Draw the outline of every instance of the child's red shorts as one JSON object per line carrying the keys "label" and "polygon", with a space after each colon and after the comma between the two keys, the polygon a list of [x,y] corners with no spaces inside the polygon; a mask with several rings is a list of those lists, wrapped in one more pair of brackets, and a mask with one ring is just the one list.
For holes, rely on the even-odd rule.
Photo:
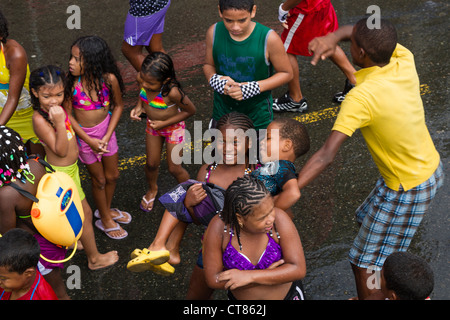
{"label": "child's red shorts", "polygon": [[311,40],[316,37],[323,36],[331,32],[334,32],[338,27],[338,23],[335,11],[330,1],[323,1],[323,4],[319,5],[320,9],[305,13],[306,9],[299,5],[289,11],[290,16],[287,19],[288,29],[284,29],[281,36],[286,52],[294,55],[309,56],[313,55],[308,50],[308,45]]}

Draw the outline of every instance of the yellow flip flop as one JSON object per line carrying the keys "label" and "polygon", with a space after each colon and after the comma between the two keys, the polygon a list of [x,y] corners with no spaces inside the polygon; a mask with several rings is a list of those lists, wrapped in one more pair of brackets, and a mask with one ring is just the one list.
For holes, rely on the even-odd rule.
{"label": "yellow flip flop", "polygon": [[150,270],[156,273],[157,274],[164,276],[168,276],[172,275],[175,271],[175,268],[167,262],[159,265],[157,265],[149,264],[150,268]]}
{"label": "yellow flip flop", "polygon": [[[127,269],[133,272],[140,272],[150,270],[153,266],[158,265],[164,264],[169,260],[170,254],[168,250],[149,251],[148,249],[142,249],[140,254],[136,257],[128,262]],[[139,249],[135,249],[131,255],[132,257],[139,253]]]}

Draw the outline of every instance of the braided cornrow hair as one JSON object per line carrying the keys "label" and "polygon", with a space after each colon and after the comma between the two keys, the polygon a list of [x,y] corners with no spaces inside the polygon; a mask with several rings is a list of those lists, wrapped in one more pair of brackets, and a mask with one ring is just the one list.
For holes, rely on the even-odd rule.
{"label": "braided cornrow hair", "polygon": [[236,234],[240,248],[242,249],[239,234],[240,236],[240,227],[236,213],[244,217],[252,213],[255,206],[259,205],[264,198],[271,194],[266,188],[264,182],[249,175],[245,175],[245,176],[238,178],[227,188],[224,201],[225,205],[221,213],[221,217],[225,224],[230,226],[230,231],[234,229],[236,230]]}
{"label": "braided cornrow hair", "polygon": [[25,183],[26,174],[30,174],[30,168],[27,161],[27,156],[25,147],[19,134],[12,129],[2,125],[0,128],[0,187],[6,184],[8,184],[18,179]]}
{"label": "braided cornrow hair", "polygon": [[233,111],[233,112],[223,115],[218,121],[216,126],[219,129],[225,125],[232,125],[245,131],[249,129],[255,129],[253,122],[248,116],[244,114],[239,112]]}
{"label": "braided cornrow hair", "polygon": [[[219,131],[223,127],[227,125],[231,125],[236,127],[237,129],[241,129],[246,134],[250,129],[255,130],[253,122],[248,116],[244,114],[239,112],[233,111],[222,116],[218,121],[216,127]],[[249,163],[253,164],[257,162],[256,161],[257,156],[255,151],[252,159],[249,159]],[[246,157],[249,158],[250,156],[250,152],[249,148],[246,152]],[[256,140],[251,142],[255,145]]]}
{"label": "braided cornrow hair", "polygon": [[[58,84],[60,81],[65,89],[66,84],[66,77],[64,71],[60,68],[56,66],[51,65],[47,65],[34,70],[30,74],[29,82],[30,90],[34,89],[37,93],[41,87],[48,84]],[[31,95],[31,101],[33,109],[37,111],[46,120],[50,123],[48,113],[42,109],[40,105],[39,98],[32,93]]]}

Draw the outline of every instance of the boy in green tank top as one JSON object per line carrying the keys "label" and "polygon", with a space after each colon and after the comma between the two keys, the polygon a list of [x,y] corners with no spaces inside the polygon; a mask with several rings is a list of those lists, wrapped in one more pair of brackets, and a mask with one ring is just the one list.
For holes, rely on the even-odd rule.
{"label": "boy in green tank top", "polygon": [[287,83],[292,77],[292,69],[280,38],[273,30],[257,22],[252,21],[256,14],[256,6],[253,0],[219,0],[219,14],[223,21],[216,23],[209,28],[206,35],[206,55],[203,69],[206,78],[214,89],[214,102],[212,119],[216,121],[225,114],[235,111],[243,113],[251,118],[256,129],[265,129],[273,119],[271,90]]}

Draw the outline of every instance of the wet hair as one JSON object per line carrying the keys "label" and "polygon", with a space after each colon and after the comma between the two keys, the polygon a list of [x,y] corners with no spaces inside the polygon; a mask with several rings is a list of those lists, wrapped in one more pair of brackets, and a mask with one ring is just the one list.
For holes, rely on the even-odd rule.
{"label": "wet hair", "polygon": [[149,75],[153,77],[162,84],[161,90],[161,94],[163,97],[168,95],[173,87],[177,87],[181,95],[181,100],[182,104],[185,96],[181,86],[176,77],[174,66],[173,62],[171,58],[168,54],[161,52],[153,52],[146,56],[141,66],[140,72],[144,74]]}
{"label": "wet hair", "polygon": [[[55,85],[61,82],[64,89],[66,82],[66,77],[64,71],[60,68],[56,66],[51,65],[47,65],[33,70],[30,74],[29,82],[30,92],[33,88],[37,93],[41,87],[46,85],[51,84]],[[37,111],[50,123],[47,112],[41,109],[39,98],[32,93],[30,93],[31,101],[33,109]]]}
{"label": "wet hair", "polygon": [[[79,48],[84,67],[83,72],[83,76],[86,80],[87,86],[86,95],[92,90],[100,93],[104,82],[109,91],[111,107],[114,107],[114,93],[110,84],[105,74],[112,74],[117,78],[121,92],[121,95],[124,91],[124,85],[123,80],[111,50],[105,40],[100,37],[94,35],[92,36],[84,36],[79,38],[72,44],[71,49],[75,46]],[[79,79],[69,73],[68,78],[67,85],[65,89],[66,93],[66,98],[71,98],[74,83]],[[104,97],[100,94],[98,98],[103,105]]]}
{"label": "wet hair", "polygon": [[387,257],[383,266],[383,273],[387,289],[394,291],[397,296],[400,300],[423,300],[428,298],[434,287],[434,275],[432,270],[428,263],[423,259],[417,256],[407,252],[395,252]]}
{"label": "wet hair", "polygon": [[8,231],[0,238],[0,267],[4,267],[10,272],[16,272],[22,275],[27,269],[36,267],[40,256],[40,247],[37,240],[28,232],[22,229],[15,228]]}
{"label": "wet hair", "polygon": [[26,149],[22,140],[22,139],[18,133],[12,129],[5,126],[0,126],[0,188],[5,184],[8,184],[18,179],[24,183],[26,179],[26,175],[30,173],[30,168],[27,161]]}
{"label": "wet hair", "polygon": [[0,11],[0,37],[2,37],[1,43],[6,43],[7,39],[8,35],[9,37],[8,25],[7,21],[1,10]]}
{"label": "wet hair", "polygon": [[279,124],[280,128],[279,133],[279,137],[283,139],[288,139],[292,141],[295,155],[296,159],[297,158],[305,154],[309,151],[310,147],[310,138],[305,126],[301,123],[291,118],[280,118],[273,120],[273,122]]}
{"label": "wet hair", "polygon": [[219,8],[221,12],[225,11],[226,10],[244,10],[250,12],[252,12],[254,5],[254,0],[219,0]]}
{"label": "wet hair", "polygon": [[397,32],[393,24],[388,20],[384,19],[380,19],[380,28],[369,29],[367,24],[368,16],[358,21],[355,25],[354,39],[359,47],[363,48],[371,60],[375,63],[389,63],[393,52],[397,44]]}
{"label": "wet hair", "polygon": [[230,226],[230,233],[233,228],[236,230],[236,235],[241,248],[241,244],[239,235],[240,233],[240,226],[238,222],[237,214],[238,214],[244,217],[253,213],[254,208],[259,205],[264,198],[271,195],[265,186],[264,182],[250,175],[246,175],[236,179],[226,190],[223,209],[221,213],[221,217],[225,224]]}

